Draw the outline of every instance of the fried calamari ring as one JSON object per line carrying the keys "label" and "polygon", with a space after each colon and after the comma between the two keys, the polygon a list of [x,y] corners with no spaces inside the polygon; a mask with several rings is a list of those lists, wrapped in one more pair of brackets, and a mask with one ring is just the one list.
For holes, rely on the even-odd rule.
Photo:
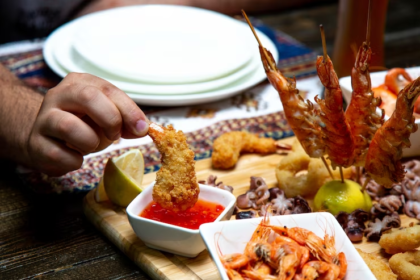
{"label": "fried calamari ring", "polygon": [[[318,190],[330,177],[330,176],[321,159],[310,158],[303,149],[299,141],[297,140],[292,143],[292,150],[288,155],[281,159],[275,170],[275,172],[278,183],[280,189],[284,190],[287,197],[294,197],[298,195],[303,196],[310,196],[315,194]],[[351,178],[351,169],[346,167],[343,171],[344,178]],[[335,179],[340,177],[339,170],[337,169],[333,171]],[[308,171],[306,172],[301,172],[302,171]]]}
{"label": "fried calamari ring", "polygon": [[405,280],[420,280],[420,251],[408,251],[404,253],[399,253],[392,256],[389,260],[389,264],[394,273],[398,274],[398,279]]}
{"label": "fried calamari ring", "polygon": [[395,275],[391,269],[385,261],[378,256],[375,255],[371,253],[367,253],[359,249],[357,249],[357,250],[376,278],[382,280],[397,280],[397,275]]}
{"label": "fried calamari ring", "polygon": [[260,138],[256,135],[243,131],[234,131],[225,133],[215,139],[213,144],[212,161],[213,167],[219,169],[228,169],[233,167],[237,162],[241,153],[251,153],[268,154],[276,152],[277,148],[275,140],[271,138]]}
{"label": "fried calamari ring", "polygon": [[198,199],[200,190],[197,182],[195,170],[194,152],[188,146],[185,136],[182,131],[176,131],[170,124],[165,128],[159,126],[151,122],[148,133],[153,140],[161,155],[161,161],[162,165],[156,175],[156,182],[153,189],[153,200],[160,204],[163,208],[175,211],[184,211],[192,207]]}
{"label": "fried calamari ring", "polygon": [[379,241],[380,246],[385,249],[386,253],[390,254],[394,254],[407,251],[413,250],[420,246],[420,225],[414,225],[416,226],[411,226],[407,228],[403,228],[393,229],[390,231],[383,233]]}

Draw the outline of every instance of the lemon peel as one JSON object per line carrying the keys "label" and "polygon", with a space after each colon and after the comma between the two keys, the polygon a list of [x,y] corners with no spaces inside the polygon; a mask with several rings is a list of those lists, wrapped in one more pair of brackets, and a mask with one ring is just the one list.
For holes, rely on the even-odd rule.
{"label": "lemon peel", "polygon": [[315,211],[327,211],[335,215],[342,211],[350,213],[359,208],[368,212],[369,212],[372,206],[372,202],[370,197],[366,191],[361,192],[361,186],[357,183],[353,181],[349,180],[344,180],[344,184],[341,180],[333,180],[326,183],[320,188],[315,196],[314,201],[314,207]]}

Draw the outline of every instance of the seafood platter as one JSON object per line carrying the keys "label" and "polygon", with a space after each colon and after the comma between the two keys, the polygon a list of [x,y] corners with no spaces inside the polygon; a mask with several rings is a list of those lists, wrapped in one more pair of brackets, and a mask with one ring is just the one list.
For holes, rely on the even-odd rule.
{"label": "seafood platter", "polygon": [[[196,161],[183,132],[150,122],[149,133],[161,155],[161,166],[158,172],[145,175],[142,182],[143,190],[129,205],[116,205],[114,200],[97,202],[93,191],[86,196],[84,207],[87,217],[116,245],[131,259],[153,278],[158,279],[348,279],[420,279],[420,251],[416,250],[420,245],[420,160],[403,158],[403,150],[410,147],[413,133],[417,131],[416,113],[417,99],[420,94],[420,77],[403,69],[392,69],[385,74],[383,84],[372,84],[369,65],[372,52],[369,41],[369,23],[366,41],[359,48],[352,71],[351,84],[347,110],[343,109],[343,95],[333,64],[326,51],[324,35],[321,27],[324,52],[316,61],[318,76],[325,89],[323,100],[317,97],[314,104],[300,96],[296,79],[288,78],[277,68],[275,59],[261,43],[251,24],[244,14],[258,42],[262,63],[269,81],[279,94],[285,116],[296,137],[277,141],[242,131],[227,132],[214,140],[211,159]],[[406,81],[399,81],[400,74]]]}

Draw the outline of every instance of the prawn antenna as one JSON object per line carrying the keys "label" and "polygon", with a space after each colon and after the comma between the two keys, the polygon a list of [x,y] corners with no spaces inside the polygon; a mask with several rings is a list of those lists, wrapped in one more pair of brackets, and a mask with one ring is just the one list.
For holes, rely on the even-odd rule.
{"label": "prawn antenna", "polygon": [[367,25],[366,42],[368,45],[370,41],[371,24],[371,0],[369,0],[368,5],[368,10]]}
{"label": "prawn antenna", "polygon": [[273,62],[268,55],[265,48],[263,46],[252,24],[246,14],[244,10],[241,10],[243,16],[247,22],[251,29],[259,45],[262,49],[265,57],[269,64],[271,69],[274,70],[276,69],[276,67],[273,63]]}
{"label": "prawn antenna", "polygon": [[325,35],[324,28],[322,24],[320,24],[320,29],[322,42],[324,57],[324,62],[327,58],[327,51],[326,44]]}

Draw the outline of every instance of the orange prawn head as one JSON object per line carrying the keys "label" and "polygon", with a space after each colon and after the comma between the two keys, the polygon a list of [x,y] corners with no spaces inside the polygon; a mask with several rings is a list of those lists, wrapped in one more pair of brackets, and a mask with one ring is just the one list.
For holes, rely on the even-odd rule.
{"label": "orange prawn head", "polygon": [[325,261],[332,262],[332,259],[325,245],[323,240],[318,236],[312,232],[308,230],[302,228],[296,227],[291,228],[276,226],[268,226],[275,232],[282,236],[286,236],[290,238],[302,246],[306,246],[314,256]]}

